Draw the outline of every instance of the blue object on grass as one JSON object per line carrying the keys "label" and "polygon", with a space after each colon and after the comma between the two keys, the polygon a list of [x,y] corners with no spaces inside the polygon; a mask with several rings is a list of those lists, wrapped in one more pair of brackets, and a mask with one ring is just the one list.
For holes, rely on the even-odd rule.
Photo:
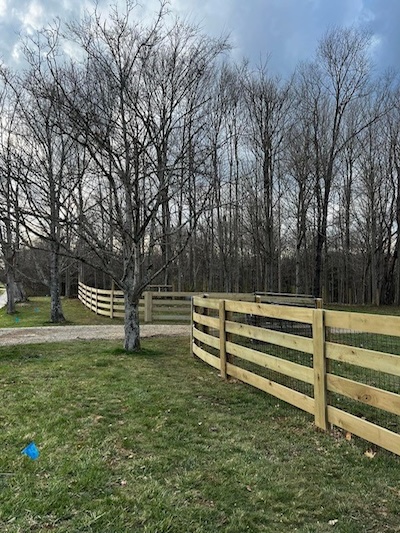
{"label": "blue object on grass", "polygon": [[19,323],[20,319],[19,317],[16,317],[15,320],[16,323]]}
{"label": "blue object on grass", "polygon": [[26,455],[30,458],[34,460],[35,460],[39,457],[40,453],[34,442],[32,442],[26,446],[22,451],[21,453]]}

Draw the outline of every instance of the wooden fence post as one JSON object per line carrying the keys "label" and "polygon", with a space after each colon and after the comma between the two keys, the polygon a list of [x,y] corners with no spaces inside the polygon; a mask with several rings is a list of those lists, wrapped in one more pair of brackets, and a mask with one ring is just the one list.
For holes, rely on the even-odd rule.
{"label": "wooden fence post", "polygon": [[312,331],[313,335],[313,356],[314,378],[314,391],[315,409],[314,414],[316,426],[324,430],[328,430],[327,417],[327,400],[326,377],[325,339],[324,313],[324,309],[315,309],[313,312],[313,327]]}
{"label": "wooden fence post", "polygon": [[193,298],[194,298],[192,295],[191,300],[191,315],[190,322],[191,326],[190,331],[190,347],[191,353],[193,357],[195,356],[193,348],[194,342],[194,335],[193,331],[194,327],[194,319],[193,315],[195,310],[195,305],[194,307]]}
{"label": "wooden fence post", "polygon": [[[254,323],[252,325],[259,327],[261,322],[261,320],[259,316],[255,315]],[[255,303],[259,304],[263,301],[262,300],[260,295],[255,295]]]}
{"label": "wooden fence post", "polygon": [[115,284],[113,279],[111,282],[110,301],[110,318],[113,319],[114,317],[114,296]]}
{"label": "wooden fence post", "polygon": [[153,320],[153,303],[152,292],[147,290],[144,294],[144,322],[147,323],[151,323]]}
{"label": "wooden fence post", "polygon": [[[232,321],[233,319],[233,312],[229,311],[226,311],[225,314],[225,331],[226,329],[226,322],[228,321]],[[231,342],[233,334],[231,333],[225,333],[225,336],[226,342]],[[227,354],[226,358],[228,363],[233,363],[234,359],[234,356]]]}
{"label": "wooden fence post", "polygon": [[[202,308],[202,310],[201,312],[203,316],[209,316],[209,309],[207,308]],[[204,333],[209,334],[209,330],[208,326],[203,325],[202,330]],[[207,298],[210,296],[207,294],[203,294],[202,296],[203,298]]]}
{"label": "wooden fence post", "polygon": [[226,380],[227,378],[227,367],[226,362],[227,364],[226,351],[226,331],[225,322],[226,318],[225,307],[225,300],[220,300],[219,305],[219,328],[220,350],[220,367],[221,377]]}

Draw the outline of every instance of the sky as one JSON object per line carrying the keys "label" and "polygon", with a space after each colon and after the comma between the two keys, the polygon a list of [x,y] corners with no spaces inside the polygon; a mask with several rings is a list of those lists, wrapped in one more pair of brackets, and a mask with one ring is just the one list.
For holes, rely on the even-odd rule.
{"label": "sky", "polygon": [[[233,49],[231,53],[234,60],[248,59],[254,67],[268,60],[268,67],[271,72],[284,78],[290,76],[299,62],[312,59],[319,41],[328,30],[337,26],[365,26],[373,33],[373,45],[371,49],[373,60],[379,70],[393,68],[400,71],[400,33],[397,26],[400,21],[400,0],[170,0],[171,12],[191,22],[200,25],[203,31],[213,37],[229,34]],[[29,34],[51,22],[58,16],[63,22],[81,16],[84,9],[93,6],[91,0],[0,0],[0,57],[6,64],[17,66],[20,59],[17,45],[20,33]],[[158,0],[139,0],[142,4],[138,9],[138,15],[145,17],[156,13]],[[98,0],[101,7],[124,0]]]}

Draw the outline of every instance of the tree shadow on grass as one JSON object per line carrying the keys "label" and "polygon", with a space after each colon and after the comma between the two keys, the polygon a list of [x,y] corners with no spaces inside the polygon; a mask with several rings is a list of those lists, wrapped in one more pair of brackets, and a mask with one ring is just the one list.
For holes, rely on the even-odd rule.
{"label": "tree shadow on grass", "polygon": [[132,352],[128,351],[121,347],[122,348],[116,348],[111,350],[109,354],[116,355],[123,355],[128,356],[134,358],[140,357],[141,358],[157,358],[166,357],[167,355],[166,353],[160,350],[146,347],[141,347],[140,350]]}

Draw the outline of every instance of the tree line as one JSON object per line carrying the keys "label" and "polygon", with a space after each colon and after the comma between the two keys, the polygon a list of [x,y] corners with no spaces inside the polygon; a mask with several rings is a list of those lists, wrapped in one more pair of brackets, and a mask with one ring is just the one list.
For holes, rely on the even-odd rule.
{"label": "tree line", "polygon": [[230,45],[226,38],[211,39],[198,28],[171,17],[164,2],[154,20],[144,25],[137,17],[136,6],[128,0],[124,9],[112,8],[105,17],[95,7],[82,18],[64,26],[57,23],[22,41],[24,66],[16,71],[2,65],[0,95],[0,243],[8,294],[8,312],[13,312],[15,295],[23,280],[38,279],[50,289],[52,322],[62,322],[61,280],[67,288],[74,270],[84,277],[95,271],[104,284],[112,281],[125,293],[125,349],[139,349],[138,300],[148,283],[173,284],[176,290],[293,292],[324,296],[339,302],[400,303],[399,227],[400,211],[400,113],[397,79],[392,72],[377,76],[371,60],[371,35],[359,28],[334,28],[318,44],[314,58],[299,65],[288,81],[269,73],[267,64],[254,68],[245,61],[234,63],[226,57]]}

